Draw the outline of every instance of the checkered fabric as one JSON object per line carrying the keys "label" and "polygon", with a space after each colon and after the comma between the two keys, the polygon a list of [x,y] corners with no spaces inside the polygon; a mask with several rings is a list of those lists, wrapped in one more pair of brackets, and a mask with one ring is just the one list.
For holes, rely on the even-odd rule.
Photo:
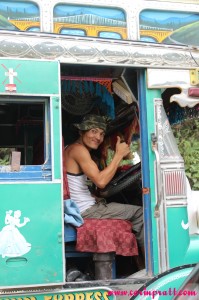
{"label": "checkered fabric", "polygon": [[76,250],[81,252],[85,252],[102,253],[114,252],[118,255],[127,256],[131,256],[138,255],[138,251],[137,242],[135,236],[132,232],[132,226],[131,222],[125,220],[113,219],[84,219],[84,224],[77,228],[77,237]]}

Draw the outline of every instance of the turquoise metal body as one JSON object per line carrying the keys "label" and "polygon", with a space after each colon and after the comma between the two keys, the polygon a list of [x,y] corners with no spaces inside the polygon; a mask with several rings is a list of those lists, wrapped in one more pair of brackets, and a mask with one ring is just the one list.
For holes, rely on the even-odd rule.
{"label": "turquoise metal body", "polygon": [[186,299],[197,299],[197,291],[192,290],[190,286],[186,288],[182,289],[181,287],[184,282],[193,270],[193,265],[187,265],[185,266],[171,269],[170,271],[165,272],[159,276],[156,277],[148,282],[143,287],[138,290],[131,291],[132,296],[131,300],[136,299],[134,300],[164,299],[171,300],[178,296]]}
{"label": "turquoise metal body", "polygon": [[[32,165],[20,166],[21,170],[13,172],[9,168],[1,167],[0,172],[0,196],[1,200],[0,215],[0,253],[0,283],[1,287],[8,287],[44,285],[54,285],[63,283],[65,278],[63,240],[62,175],[61,152],[62,154],[61,139],[60,116],[60,105],[59,101],[60,97],[59,82],[59,63],[57,62],[8,59],[0,59],[0,81],[5,83],[0,85],[0,93],[1,101],[23,102],[34,101],[42,102],[45,108],[45,136],[46,134],[45,151],[46,159],[43,165],[30,166]],[[8,85],[13,83],[16,84],[14,92],[7,92],[6,88],[14,88]]]}
{"label": "turquoise metal body", "polygon": [[[162,197],[162,201],[160,207],[160,214],[157,218],[155,214],[156,205],[158,200],[158,185],[156,167],[156,157],[152,148],[151,135],[156,131],[157,121],[155,118],[157,114],[155,110],[155,99],[161,99],[161,90],[157,89],[151,90],[146,88],[146,106],[147,114],[146,112],[147,126],[147,141],[145,141],[145,147],[148,143],[149,158],[150,182],[150,190],[151,210],[149,214],[151,222],[151,239],[148,243],[151,241],[152,245],[151,247],[152,251],[151,255],[153,258],[153,270],[154,274],[159,274],[169,269],[179,266],[199,262],[199,256],[198,248],[199,244],[199,236],[196,234],[190,234],[189,231],[188,208],[187,204],[183,203],[183,197],[186,197],[186,186],[183,187],[185,191],[185,196],[180,197],[176,201],[174,196],[168,203],[165,190],[165,180],[162,184],[162,189],[164,193]],[[168,166],[169,171],[172,170],[172,172],[180,170],[178,162],[173,161],[171,165]],[[164,179],[164,169],[162,168],[161,159],[159,167],[162,171],[161,175]],[[142,124],[144,126],[143,130],[146,131],[146,126]],[[176,184],[174,181],[170,184]],[[171,204],[173,200],[175,204]]]}

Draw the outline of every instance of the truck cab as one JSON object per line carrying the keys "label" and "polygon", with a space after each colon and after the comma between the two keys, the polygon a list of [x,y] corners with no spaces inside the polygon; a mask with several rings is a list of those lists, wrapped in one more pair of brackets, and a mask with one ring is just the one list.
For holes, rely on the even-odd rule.
{"label": "truck cab", "polygon": [[[129,298],[135,295],[130,292],[159,277],[163,286],[169,288],[169,283],[178,288],[199,260],[198,247],[198,208],[197,204],[198,188],[198,116],[199,94],[198,67],[199,55],[197,46],[150,43],[145,40],[133,40],[136,29],[132,32],[131,39],[125,40],[128,30],[120,26],[120,39],[105,39],[94,35],[106,29],[96,27],[94,34],[92,26],[85,26],[84,31],[89,36],[60,35],[59,29],[72,30],[69,25],[65,26],[57,18],[53,28],[47,32],[48,22],[40,22],[36,18],[33,23],[14,19],[11,23],[27,31],[2,30],[0,40],[0,191],[1,198],[0,213],[0,264],[1,268],[0,281],[3,298],[20,298],[81,299],[92,297],[105,300],[123,296],[112,291],[126,290]],[[139,271],[132,258],[116,257],[116,279],[96,281],[94,277],[82,282],[66,281],[67,273],[75,261],[79,269],[84,271],[92,259],[92,255],[83,254],[80,258],[66,258],[66,242],[64,214],[64,204],[67,200],[64,183],[66,176],[64,171],[63,148],[76,140],[76,134],[72,124],[80,122],[83,116],[91,112],[107,115],[113,132],[131,132],[132,154],[132,165],[140,164],[139,175],[135,180],[132,174],[127,178],[134,181],[127,185],[126,176],[121,191],[115,184],[100,193],[110,201],[119,201],[130,204],[137,204],[143,207],[145,240],[145,268]],[[45,28],[45,32],[28,32],[24,26],[28,25]],[[52,15],[48,14],[50,8],[45,4],[43,20],[52,19]],[[147,34],[147,28],[142,28],[142,35]],[[121,120],[121,110],[125,116]],[[133,116],[129,123],[128,116]],[[102,158],[98,151],[97,158]],[[127,10],[127,2],[123,8]],[[123,121],[125,126],[121,127]]]}

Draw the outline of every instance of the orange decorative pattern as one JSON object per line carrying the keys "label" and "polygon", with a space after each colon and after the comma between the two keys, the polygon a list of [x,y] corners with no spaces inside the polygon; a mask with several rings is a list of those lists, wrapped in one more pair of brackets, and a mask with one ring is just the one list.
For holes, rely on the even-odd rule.
{"label": "orange decorative pattern", "polygon": [[90,81],[99,83],[101,85],[105,86],[109,92],[110,93],[112,93],[112,79],[108,78],[104,78],[90,77],[84,77],[68,76],[61,76],[61,80],[68,80],[85,81]]}

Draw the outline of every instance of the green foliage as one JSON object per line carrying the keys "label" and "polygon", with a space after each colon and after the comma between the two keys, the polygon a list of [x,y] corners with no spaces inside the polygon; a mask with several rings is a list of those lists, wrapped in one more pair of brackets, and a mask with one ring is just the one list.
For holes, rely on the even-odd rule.
{"label": "green foliage", "polygon": [[174,135],[176,138],[179,149],[180,152],[184,160],[185,164],[185,171],[188,178],[190,182],[192,189],[193,190],[199,190],[199,119],[197,118],[193,118],[195,119],[190,119],[185,121],[182,123],[177,125],[173,125],[172,127]]}
{"label": "green foliage", "polygon": [[10,148],[0,148],[0,165],[9,165],[10,163],[10,155],[11,151]]}

